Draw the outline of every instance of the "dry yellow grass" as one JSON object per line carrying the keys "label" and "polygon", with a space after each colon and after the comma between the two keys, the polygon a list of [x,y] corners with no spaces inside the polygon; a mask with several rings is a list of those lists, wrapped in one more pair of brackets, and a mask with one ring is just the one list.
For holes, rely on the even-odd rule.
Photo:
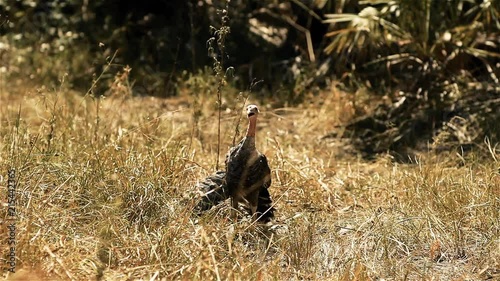
{"label": "dry yellow grass", "polygon": [[[214,98],[207,95],[192,95],[188,92],[175,99],[163,99],[117,95],[101,100],[66,90],[28,89],[14,92],[4,86],[0,96],[0,171],[3,176],[0,186],[4,210],[7,197],[7,170],[15,166],[17,182],[16,252],[17,258],[16,275],[3,271],[2,276],[18,280],[373,280],[478,280],[499,277],[500,271],[500,187],[499,165],[492,157],[458,156],[452,153],[438,155],[427,153],[417,157],[408,165],[394,163],[387,155],[373,162],[366,162],[354,156],[345,140],[322,140],[321,137],[349,118],[353,111],[348,99],[338,92],[326,93],[314,102],[294,108],[273,108],[262,105],[257,142],[259,149],[267,154],[272,169],[273,183],[270,190],[276,204],[277,216],[272,224],[251,226],[248,218],[236,223],[228,220],[228,206],[224,203],[200,217],[192,216],[196,181],[214,171],[216,144],[216,116]],[[223,151],[230,147],[240,104],[229,104],[223,115],[222,131]],[[6,213],[2,218],[1,241],[6,241]],[[7,258],[7,244],[2,242],[2,258]]]}

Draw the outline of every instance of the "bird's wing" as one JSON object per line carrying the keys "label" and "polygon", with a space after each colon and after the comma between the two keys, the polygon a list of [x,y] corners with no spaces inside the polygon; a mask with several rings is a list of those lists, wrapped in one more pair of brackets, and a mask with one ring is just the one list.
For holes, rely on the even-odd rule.
{"label": "bird's wing", "polygon": [[246,149],[242,146],[242,141],[237,146],[233,147],[229,152],[226,158],[226,181],[230,194],[238,193],[240,188],[241,188],[240,183],[242,178],[246,177],[247,172],[249,167],[247,161],[250,156],[251,152],[250,150]]}
{"label": "bird's wing", "polygon": [[227,167],[228,161],[234,159],[235,155],[239,149],[243,146],[243,143],[245,139],[243,138],[238,144],[230,148],[226,155],[225,163]]}
{"label": "bird's wing", "polygon": [[249,171],[246,186],[250,186],[255,183],[260,182],[267,189],[271,184],[271,171],[269,166],[267,160],[266,156],[260,153],[257,159],[249,168]]}

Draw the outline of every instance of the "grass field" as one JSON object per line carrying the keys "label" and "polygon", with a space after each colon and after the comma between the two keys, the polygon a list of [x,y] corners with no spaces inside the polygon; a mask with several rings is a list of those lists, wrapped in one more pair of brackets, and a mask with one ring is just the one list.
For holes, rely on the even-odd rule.
{"label": "grass field", "polygon": [[[321,139],[353,116],[354,109],[346,94],[336,91],[327,91],[312,101],[293,108],[278,108],[250,99],[261,107],[256,145],[270,160],[273,184],[270,189],[277,210],[275,220],[267,225],[252,225],[246,214],[236,223],[228,219],[229,209],[227,202],[198,217],[191,215],[198,194],[194,187],[197,181],[215,171],[217,140],[217,118],[215,98],[207,94],[194,94],[187,89],[174,98],[131,97],[119,94],[100,99],[65,89],[28,88],[14,90],[4,85],[0,94],[0,163],[2,208],[7,210],[8,170],[15,167],[17,216],[13,218],[5,212],[1,219],[2,258],[9,261],[8,224],[15,222],[16,275],[7,271],[8,263],[3,264],[2,276],[16,280],[485,280],[498,280],[500,276],[500,179],[497,150],[484,144],[471,153],[444,152],[437,154],[430,150],[413,157],[410,164],[398,164],[388,155],[382,155],[373,161],[366,161],[356,156],[347,139]],[[226,152],[232,142],[238,120],[242,116],[237,141],[246,127],[241,101],[226,97],[222,119],[222,152]]]}

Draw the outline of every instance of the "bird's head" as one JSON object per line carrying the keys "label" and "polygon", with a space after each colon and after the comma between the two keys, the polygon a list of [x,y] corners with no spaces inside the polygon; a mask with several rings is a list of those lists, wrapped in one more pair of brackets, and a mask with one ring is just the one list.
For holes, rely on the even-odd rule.
{"label": "bird's head", "polygon": [[257,106],[255,105],[248,105],[247,108],[247,117],[249,118],[253,116],[257,117],[258,113],[259,115],[259,110]]}

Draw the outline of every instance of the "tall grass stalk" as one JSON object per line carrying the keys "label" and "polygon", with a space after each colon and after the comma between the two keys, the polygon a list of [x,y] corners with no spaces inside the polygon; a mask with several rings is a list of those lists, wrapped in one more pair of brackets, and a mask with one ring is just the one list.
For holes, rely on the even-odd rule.
{"label": "tall grass stalk", "polygon": [[[226,77],[226,73],[233,68],[224,69],[224,63],[226,54],[225,49],[225,41],[230,32],[228,10],[230,1],[226,0],[226,8],[218,11],[221,17],[221,25],[218,29],[212,26],[213,36],[208,41],[208,51],[214,62],[213,64],[213,68],[217,81],[217,103],[218,109],[217,132],[217,147],[216,170],[219,170],[219,163],[221,143],[221,125],[222,103],[222,89],[227,84]],[[216,43],[217,51],[214,45],[214,41]]]}

